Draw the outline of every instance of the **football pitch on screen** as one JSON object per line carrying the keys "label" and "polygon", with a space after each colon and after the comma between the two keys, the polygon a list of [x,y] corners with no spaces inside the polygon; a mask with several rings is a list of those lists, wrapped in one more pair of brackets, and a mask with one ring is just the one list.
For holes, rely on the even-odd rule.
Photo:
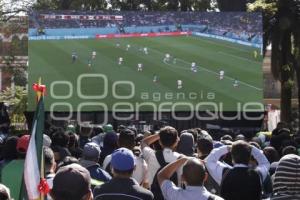
{"label": "football pitch on screen", "polygon": [[[115,110],[126,111],[135,110],[143,111],[176,110],[181,111],[215,109],[216,105],[221,111],[237,111],[250,102],[262,103],[263,93],[262,57],[259,49],[246,46],[218,40],[192,36],[181,36],[177,37],[154,37],[107,39],[46,40],[36,41],[29,41],[29,85],[33,84],[41,77],[42,81],[47,87],[47,95],[45,99],[45,106],[47,111],[92,111]],[[35,95],[33,91],[29,91],[28,111],[32,111],[35,107]],[[97,52],[96,57],[92,58],[93,51]],[[261,109],[254,106],[248,108]],[[191,66],[194,61],[196,68]],[[142,69],[137,69],[140,63]],[[224,73],[221,78],[220,71]],[[166,60],[166,54],[170,55]]]}

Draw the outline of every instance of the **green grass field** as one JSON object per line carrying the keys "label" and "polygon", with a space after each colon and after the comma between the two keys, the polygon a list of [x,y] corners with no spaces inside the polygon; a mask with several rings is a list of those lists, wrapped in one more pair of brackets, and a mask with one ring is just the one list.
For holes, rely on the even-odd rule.
{"label": "green grass field", "polygon": [[[258,49],[222,41],[192,36],[182,36],[178,37],[133,38],[113,39],[61,40],[35,41],[29,41],[29,84],[36,82],[41,76],[43,84],[47,85],[46,110],[67,111],[71,108],[75,111],[97,111],[123,109],[127,109],[143,111],[153,111],[152,106],[148,103],[154,103],[158,109],[196,110],[212,109],[212,106],[205,106],[203,102],[214,102],[225,111],[236,111],[238,103],[244,104],[248,102],[262,102],[263,97],[262,62],[262,57],[254,58],[253,51]],[[35,94],[30,90],[28,110],[32,111],[35,107]],[[174,64],[172,58],[170,62],[162,62],[166,52],[177,59]],[[96,59],[92,61],[92,68],[88,67],[88,62],[94,49],[97,53]],[[71,54],[74,49],[77,53],[78,57],[75,63],[72,63]],[[198,69],[197,73],[191,72],[191,62],[196,62]],[[219,70],[225,70],[225,76],[223,80],[219,80]],[[143,63],[143,72],[137,72],[137,63]],[[183,89],[177,89],[177,80],[183,80]],[[90,76],[102,74],[107,77],[108,81],[105,85],[104,78]],[[128,83],[120,83],[115,81],[129,81],[133,83],[134,91]],[[147,47],[149,54],[145,55],[139,48]],[[114,85],[116,94],[127,98],[116,98],[112,91]],[[124,61],[122,65],[118,65],[118,57],[123,57]],[[233,87],[234,78],[239,81],[239,87]],[[158,75],[159,79],[157,83],[152,82],[154,75]],[[81,79],[81,85],[78,76],[85,75],[89,77]],[[131,44],[130,50],[126,51],[126,44]],[[55,81],[66,81],[71,84],[67,84]],[[120,42],[120,47],[115,46]],[[95,95],[99,97],[88,97]],[[202,101],[203,105],[199,106]]]}

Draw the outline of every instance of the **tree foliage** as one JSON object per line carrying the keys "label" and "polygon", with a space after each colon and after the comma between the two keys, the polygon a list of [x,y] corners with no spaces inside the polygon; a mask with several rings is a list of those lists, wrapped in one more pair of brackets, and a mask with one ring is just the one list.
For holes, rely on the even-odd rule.
{"label": "tree foliage", "polygon": [[[300,62],[298,62],[300,42],[300,0],[257,0],[253,3],[248,5],[249,11],[263,11],[264,17],[264,50],[268,44],[272,44],[271,69],[273,76],[281,82],[281,120],[289,122],[292,120],[291,111],[291,107],[292,89],[295,84],[294,79],[295,73],[296,73],[298,89],[298,98],[300,101]],[[300,110],[300,103],[299,105],[299,112]]]}

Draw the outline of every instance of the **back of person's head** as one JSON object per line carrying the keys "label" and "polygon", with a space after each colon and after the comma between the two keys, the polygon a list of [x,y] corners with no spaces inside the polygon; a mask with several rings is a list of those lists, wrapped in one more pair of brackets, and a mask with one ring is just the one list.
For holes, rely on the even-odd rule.
{"label": "back of person's head", "polygon": [[93,198],[91,190],[91,179],[90,174],[87,169],[77,164],[71,164],[60,168],[56,174],[53,180],[53,187],[50,193],[51,197],[55,200],[89,200]]}
{"label": "back of person's head", "polygon": [[128,129],[124,129],[120,132],[118,140],[118,145],[119,147],[123,147],[127,148],[131,150],[134,148],[135,144],[135,134],[132,130]]}
{"label": "back of person's head", "polygon": [[45,167],[46,172],[47,172],[52,169],[55,170],[55,165],[56,165],[55,161],[54,154],[51,148],[47,147],[43,147],[43,153],[44,157]]}
{"label": "back of person's head", "polygon": [[18,155],[17,148],[16,148],[18,140],[18,137],[14,136],[12,136],[7,138],[3,148],[2,151],[2,153],[3,159],[8,160],[10,160],[17,159]]}
{"label": "back of person's head", "polygon": [[93,126],[92,128],[91,124],[84,122],[81,124],[80,123],[79,131],[79,135],[82,137],[89,137],[91,136],[93,131]]}
{"label": "back of person's head", "polygon": [[266,157],[270,163],[277,162],[279,159],[279,155],[275,148],[271,146],[267,146],[269,147],[265,147],[263,150],[263,152]]}
{"label": "back of person's head", "polygon": [[282,151],[282,156],[288,155],[289,154],[293,154],[297,155],[298,152],[297,151],[296,147],[292,146],[287,146],[283,148]]}
{"label": "back of person's head", "polygon": [[252,141],[250,141],[249,144],[261,150],[261,146],[256,142]]}
{"label": "back of person's head", "polygon": [[105,135],[103,139],[103,146],[104,148],[115,149],[117,148],[118,144],[117,145],[118,139],[118,135],[114,132],[109,132],[106,134]]}
{"label": "back of person's head", "polygon": [[9,188],[8,188],[4,185],[0,183],[0,200],[9,200],[11,199],[10,195],[10,191]]}
{"label": "back of person's head", "polygon": [[58,163],[56,171],[57,169],[57,172],[60,168],[71,164],[79,164],[79,160],[77,158],[70,156],[66,156],[62,161]]}
{"label": "back of person's head", "polygon": [[67,147],[69,143],[69,136],[67,132],[64,132],[60,130],[56,132],[55,132],[52,137],[52,146],[54,146]]}
{"label": "back of person's head", "polygon": [[239,134],[235,137],[235,141],[241,140],[245,140],[245,136],[243,134]]}
{"label": "back of person's head", "polygon": [[167,126],[163,128],[159,131],[160,142],[163,147],[174,148],[175,148],[178,142],[178,133],[176,129],[170,126]]}
{"label": "back of person's head", "polygon": [[104,131],[102,126],[98,125],[94,127],[94,135],[98,135],[103,133]]}
{"label": "back of person's head", "polygon": [[72,149],[73,148],[78,148],[79,146],[79,138],[77,134],[72,132],[69,132],[69,141],[68,148]]}
{"label": "back of person's head", "polygon": [[17,153],[18,151],[18,156],[21,158],[25,158],[26,153],[27,151],[30,139],[30,135],[24,135],[19,138],[18,139],[16,147]]}
{"label": "back of person's head", "polygon": [[248,165],[250,160],[251,154],[251,147],[247,142],[240,140],[233,142],[231,152],[232,157],[232,161],[236,164],[243,164]]}
{"label": "back of person's head", "polygon": [[184,181],[190,186],[202,186],[206,178],[206,173],[204,164],[199,160],[195,158],[193,159],[189,159],[183,167],[183,172],[182,176]]}
{"label": "back of person's head", "polygon": [[130,126],[126,128],[130,130],[135,134],[135,137],[138,133],[137,129],[134,127]]}
{"label": "back of person's head", "polygon": [[198,137],[197,142],[197,147],[198,153],[202,158],[202,156],[206,156],[210,154],[209,153],[213,150],[213,140],[211,138],[207,137]]}
{"label": "back of person's head", "polygon": [[233,139],[231,135],[226,134],[227,135],[222,136],[220,139],[221,141],[230,140],[228,141],[233,141]]}
{"label": "back of person's head", "polygon": [[116,176],[128,177],[129,178],[132,174],[134,170],[135,166],[135,159],[134,155],[132,151],[126,148],[123,147],[116,150],[112,153],[111,159],[111,163],[112,173]]}
{"label": "back of person's head", "polygon": [[287,123],[283,121],[279,122],[278,121],[276,128],[280,130],[280,129],[284,128],[288,128],[288,123]]}
{"label": "back of person's head", "polygon": [[99,145],[93,142],[89,142],[84,145],[83,153],[82,155],[83,159],[93,161],[98,162],[100,155],[101,152],[100,147]]}
{"label": "back of person's head", "polygon": [[187,156],[192,156],[194,152],[194,139],[192,134],[187,132],[180,134],[180,140],[177,147],[177,152],[178,152]]}
{"label": "back of person's head", "polygon": [[285,195],[283,194],[299,196],[300,194],[300,188],[298,187],[299,183],[300,176],[299,170],[300,172],[300,158],[298,155],[291,154],[287,155],[286,155],[280,159],[274,175],[273,190],[273,192],[278,194]]}

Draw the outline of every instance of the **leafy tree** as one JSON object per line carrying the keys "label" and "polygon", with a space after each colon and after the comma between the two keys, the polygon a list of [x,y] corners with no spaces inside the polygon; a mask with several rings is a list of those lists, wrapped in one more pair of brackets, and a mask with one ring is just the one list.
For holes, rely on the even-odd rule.
{"label": "leafy tree", "polygon": [[0,92],[0,102],[4,102],[8,104],[10,106],[11,114],[11,118],[16,120],[14,121],[16,122],[24,122],[25,120],[24,114],[22,114],[26,111],[27,101],[27,91],[25,87],[17,86],[13,87],[15,88],[6,88],[4,91]]}
{"label": "leafy tree", "polygon": [[253,0],[217,0],[218,4],[218,9],[219,7],[220,11],[246,11],[247,9],[247,3],[251,3],[255,1]]}
{"label": "leafy tree", "polygon": [[[268,44],[272,44],[271,69],[274,78],[281,82],[281,121],[291,122],[292,118],[291,109],[292,105],[291,101],[292,95],[292,89],[294,85],[294,77],[296,72],[298,91],[298,98],[300,101],[300,64],[299,60],[300,38],[300,1],[296,0],[257,0],[252,4],[248,5],[250,11],[263,11],[264,17],[264,50]],[[299,111],[300,109],[300,103],[299,105]]]}

